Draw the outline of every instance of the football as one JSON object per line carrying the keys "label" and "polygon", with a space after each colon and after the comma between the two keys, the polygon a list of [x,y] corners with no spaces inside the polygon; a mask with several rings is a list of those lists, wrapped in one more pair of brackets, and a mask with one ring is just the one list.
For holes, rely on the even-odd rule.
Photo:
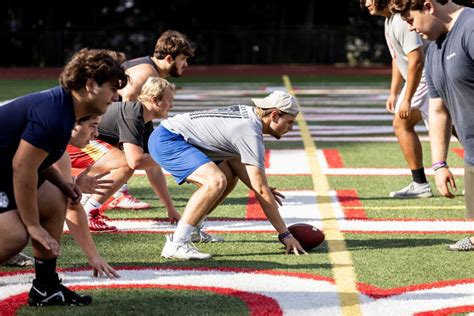
{"label": "football", "polygon": [[317,228],[309,224],[302,223],[299,223],[288,226],[288,230],[290,231],[294,238],[298,240],[303,248],[307,251],[311,250],[319,245],[325,240],[325,236],[323,232]]}

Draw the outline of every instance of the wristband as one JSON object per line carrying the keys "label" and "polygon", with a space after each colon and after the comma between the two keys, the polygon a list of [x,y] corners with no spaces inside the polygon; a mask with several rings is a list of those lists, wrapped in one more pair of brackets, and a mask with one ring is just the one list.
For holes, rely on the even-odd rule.
{"label": "wristband", "polygon": [[282,242],[283,242],[283,240],[289,237],[292,237],[292,235],[290,231],[285,231],[285,232],[278,235],[278,239]]}
{"label": "wristband", "polygon": [[432,166],[433,170],[435,171],[442,168],[448,168],[447,162],[445,161],[441,161],[434,163]]}

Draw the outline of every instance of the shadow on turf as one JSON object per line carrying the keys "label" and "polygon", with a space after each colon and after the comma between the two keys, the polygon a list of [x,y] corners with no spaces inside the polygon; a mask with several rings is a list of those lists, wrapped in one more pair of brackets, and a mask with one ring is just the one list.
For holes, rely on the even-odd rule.
{"label": "shadow on turf", "polygon": [[416,239],[404,238],[402,239],[399,238],[395,239],[370,239],[358,240],[346,239],[348,250],[353,251],[357,250],[378,249],[409,248],[424,247],[441,246],[446,247],[446,245],[451,244],[454,240],[443,238],[436,238]]}

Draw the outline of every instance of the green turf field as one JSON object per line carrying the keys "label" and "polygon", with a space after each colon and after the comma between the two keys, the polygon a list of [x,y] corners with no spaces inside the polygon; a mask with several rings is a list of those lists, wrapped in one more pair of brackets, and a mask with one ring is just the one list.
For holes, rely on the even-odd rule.
{"label": "green turf field", "polygon": [[[209,276],[196,280],[192,278],[196,271],[210,271],[223,283],[222,288],[233,288],[273,298],[284,314],[301,314],[303,310],[291,310],[286,298],[312,315],[336,315],[357,309],[362,315],[411,315],[417,312],[451,310],[444,315],[465,315],[474,312],[474,274],[472,268],[473,252],[457,253],[447,251],[447,245],[474,233],[474,223],[465,220],[462,174],[455,177],[458,187],[455,199],[447,200],[435,192],[433,199],[395,200],[388,197],[388,193],[407,185],[412,177],[396,173],[398,169],[406,169],[406,163],[391,130],[368,134],[366,127],[390,127],[392,123],[383,116],[387,113],[374,112],[375,117],[362,122],[357,115],[351,120],[349,114],[337,113],[335,118],[325,112],[334,109],[348,109],[361,116],[364,109],[384,109],[383,90],[389,88],[387,77],[324,77],[310,76],[290,78],[294,87],[313,141],[318,151],[335,150],[341,158],[342,166],[325,166],[317,176],[326,180],[330,188],[323,193],[332,196],[333,218],[318,218],[323,229],[332,220],[337,220],[343,240],[329,239],[306,256],[286,256],[274,233],[263,230],[237,229],[219,232],[227,239],[225,243],[197,245],[202,251],[213,254],[213,259],[204,261],[171,261],[160,257],[165,233],[144,231],[123,232],[116,234],[93,234],[97,247],[104,258],[125,275],[122,282],[129,282],[129,288],[107,288],[109,280],[81,291],[93,294],[96,304],[83,308],[38,308],[20,307],[18,315],[62,314],[81,315],[90,314],[227,315],[258,314],[258,305],[244,295],[226,292]],[[176,98],[174,106],[177,114],[190,105],[206,108],[206,103],[228,105],[232,101],[244,101],[273,87],[285,88],[281,77],[252,77],[246,78],[206,77],[173,80],[179,86],[178,95],[200,95],[199,102],[192,97]],[[163,222],[167,214],[144,177],[136,174],[128,183],[134,196],[152,204],[153,209],[143,211],[109,210],[106,215],[117,221],[157,220]],[[318,191],[311,172],[293,174],[294,169],[301,167],[299,162],[289,160],[283,165],[275,165],[275,173],[269,175],[269,184],[283,191]],[[211,215],[208,227],[211,231],[222,219],[235,223],[247,223],[249,190],[240,183],[224,203]],[[0,101],[56,85],[55,80],[0,80]],[[72,275],[72,268],[88,269],[87,261],[70,236],[66,234],[58,265]],[[299,151],[304,158],[306,149],[298,127],[279,141],[268,140],[267,147],[275,157],[284,149]],[[178,186],[171,177],[167,177],[170,192],[177,209],[181,212],[194,189],[191,185]],[[141,288],[136,284],[148,284],[148,279],[134,282],[135,275],[129,275],[127,269],[137,270],[156,269],[157,286]],[[355,300],[341,288],[351,283],[341,273],[342,266],[353,271],[353,280],[358,292]],[[324,209],[324,197],[301,203],[296,195],[289,198],[315,212]],[[463,161],[458,152],[450,150],[448,162],[452,168],[462,169]],[[424,165],[428,171],[431,163],[429,142],[423,140]],[[231,276],[219,276],[222,270],[236,272],[235,280],[226,282]],[[299,282],[317,281],[326,284],[305,288]],[[337,90],[360,88],[360,93],[343,95]],[[22,268],[0,267],[0,272],[22,272]],[[353,133],[341,134],[343,126],[356,126]],[[168,274],[176,272],[177,287],[167,288],[173,281]],[[324,125],[337,127],[334,132],[324,134]],[[273,290],[277,277],[288,279]],[[278,310],[269,303],[268,314],[278,314]],[[355,210],[361,218],[352,218],[349,214]],[[460,143],[454,142],[450,148],[461,149]],[[433,177],[428,175],[432,188],[436,192]],[[367,98],[371,102],[345,102]],[[349,260],[341,264],[339,260],[346,254]],[[342,285],[335,286],[332,280],[342,280]],[[381,174],[367,174],[368,168]],[[268,281],[262,281],[256,276],[269,277]],[[255,279],[248,277],[246,273],[254,273]],[[4,291],[0,277],[0,294]],[[419,137],[427,138],[426,130]],[[24,252],[31,254],[30,246]],[[336,174],[342,170],[348,174]]]}

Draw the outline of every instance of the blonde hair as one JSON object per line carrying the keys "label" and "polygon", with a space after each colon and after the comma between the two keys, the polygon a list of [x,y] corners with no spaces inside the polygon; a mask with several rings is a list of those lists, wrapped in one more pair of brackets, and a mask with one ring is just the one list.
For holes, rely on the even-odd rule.
{"label": "blonde hair", "polygon": [[269,115],[274,111],[277,111],[282,112],[276,108],[264,109],[263,109],[259,107],[255,107],[255,113],[259,118],[263,118]]}
{"label": "blonde hair", "polygon": [[149,77],[145,83],[142,87],[140,95],[137,97],[140,102],[148,101],[153,98],[156,98],[157,100],[161,100],[163,96],[165,89],[169,88],[173,91],[175,91],[175,85],[162,78],[156,77]]}

